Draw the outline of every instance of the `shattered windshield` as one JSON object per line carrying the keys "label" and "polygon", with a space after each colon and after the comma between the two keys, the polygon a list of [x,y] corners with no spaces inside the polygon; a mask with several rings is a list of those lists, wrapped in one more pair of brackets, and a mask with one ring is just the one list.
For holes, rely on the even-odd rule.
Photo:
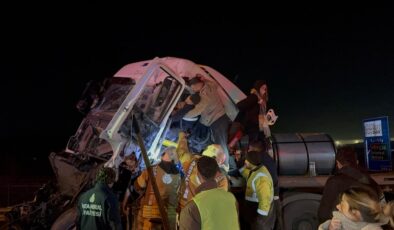
{"label": "shattered windshield", "polygon": [[113,78],[108,88],[103,96],[102,102],[101,103],[98,107],[97,109],[102,111],[114,113],[116,112],[123,102],[128,94],[135,84],[135,80],[128,78]]}
{"label": "shattered windshield", "polygon": [[174,102],[175,97],[178,95],[180,90],[181,90],[182,86],[176,79],[170,76],[167,76],[161,81],[152,86],[148,85],[145,86],[141,95],[136,104],[139,108],[150,120],[159,125],[163,119]]}

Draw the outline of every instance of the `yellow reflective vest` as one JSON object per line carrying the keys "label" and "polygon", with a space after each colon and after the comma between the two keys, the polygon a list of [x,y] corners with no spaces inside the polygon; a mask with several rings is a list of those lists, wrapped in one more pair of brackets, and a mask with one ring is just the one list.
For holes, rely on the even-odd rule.
{"label": "yellow reflective vest", "polygon": [[237,213],[236,200],[233,194],[225,191],[219,188],[215,188],[198,193],[193,199],[199,211],[201,220],[201,230],[216,230],[220,229],[233,230],[239,230],[238,215]]}
{"label": "yellow reflective vest", "polygon": [[247,185],[245,193],[245,200],[258,203],[258,208],[257,212],[261,215],[267,216],[273,201],[274,193],[274,188],[272,178],[268,170],[265,166],[262,166],[256,170],[251,172],[251,170],[242,167],[240,171],[242,175],[247,181]]}

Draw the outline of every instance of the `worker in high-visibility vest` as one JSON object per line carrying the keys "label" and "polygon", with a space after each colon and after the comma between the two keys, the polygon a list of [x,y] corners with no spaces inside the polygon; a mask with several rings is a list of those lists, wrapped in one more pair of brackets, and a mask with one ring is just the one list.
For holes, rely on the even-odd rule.
{"label": "worker in high-visibility vest", "polygon": [[274,196],[274,187],[271,175],[268,170],[263,164],[263,157],[260,152],[250,151],[246,155],[245,166],[240,169],[241,174],[247,181],[245,196],[245,200],[240,209],[241,218],[245,224],[250,224],[251,229],[268,230],[272,230],[274,226],[276,215],[273,204]]}
{"label": "worker in high-visibility vest", "polygon": [[197,176],[201,183],[196,190],[196,194],[190,202],[182,209],[180,217],[180,230],[195,230],[199,229],[212,230],[222,229],[231,230],[239,230],[240,228],[238,219],[237,202],[233,194],[224,190],[219,188],[215,180],[216,174],[219,169],[216,161],[210,157],[202,156],[197,161]]}

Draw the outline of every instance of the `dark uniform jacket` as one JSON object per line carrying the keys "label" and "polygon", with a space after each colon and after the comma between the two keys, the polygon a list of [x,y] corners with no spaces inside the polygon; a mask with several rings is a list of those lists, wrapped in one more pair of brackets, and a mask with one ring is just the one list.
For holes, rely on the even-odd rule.
{"label": "dark uniform jacket", "polygon": [[345,166],[337,171],[338,172],[327,180],[323,193],[318,212],[319,221],[322,223],[329,219],[332,219],[332,212],[337,210],[335,206],[340,202],[339,195],[349,188],[354,187],[362,187],[366,188],[370,190],[376,194],[376,198],[380,199],[382,195],[380,188],[376,182],[367,174],[362,172],[354,167]]}
{"label": "dark uniform jacket", "polygon": [[122,229],[121,222],[120,214],[119,203],[116,196],[106,184],[98,182],[94,187],[83,194],[79,198],[77,210],[78,210],[77,221],[77,229]]}

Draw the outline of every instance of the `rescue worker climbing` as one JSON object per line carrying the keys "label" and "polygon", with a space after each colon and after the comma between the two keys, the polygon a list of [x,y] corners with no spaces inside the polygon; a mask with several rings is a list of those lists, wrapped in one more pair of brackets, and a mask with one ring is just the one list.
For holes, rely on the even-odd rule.
{"label": "rescue worker climbing", "polygon": [[[178,159],[175,151],[175,147],[169,147],[163,152],[160,163],[153,166],[153,170],[158,188],[160,192],[160,198],[162,199],[166,209],[170,226],[170,229],[175,229],[176,210],[177,200],[177,192],[180,182],[180,176],[178,168],[176,166]],[[155,229],[161,229],[161,217],[158,205],[148,174],[147,170],[144,170],[140,176],[139,176],[134,184],[135,189],[139,192],[144,194],[140,200],[140,208],[138,214],[137,225],[134,229],[142,230]]]}
{"label": "rescue worker climbing", "polygon": [[117,229],[121,230],[122,229],[119,205],[118,199],[111,189],[115,181],[116,172],[111,168],[103,167],[98,170],[96,177],[96,183],[94,187],[80,196],[77,208],[77,212],[76,229]]}
{"label": "rescue worker climbing", "polygon": [[227,150],[228,129],[231,122],[230,118],[227,116],[224,105],[217,90],[218,86],[215,82],[206,79],[200,74],[195,75],[189,82],[191,89],[196,93],[200,93],[201,101],[183,117],[188,118],[193,118],[200,115],[199,123],[207,127],[210,127],[212,134],[213,142],[217,144],[221,145],[226,156],[225,163],[226,166],[232,169],[236,168],[235,162],[230,161],[228,148]]}

